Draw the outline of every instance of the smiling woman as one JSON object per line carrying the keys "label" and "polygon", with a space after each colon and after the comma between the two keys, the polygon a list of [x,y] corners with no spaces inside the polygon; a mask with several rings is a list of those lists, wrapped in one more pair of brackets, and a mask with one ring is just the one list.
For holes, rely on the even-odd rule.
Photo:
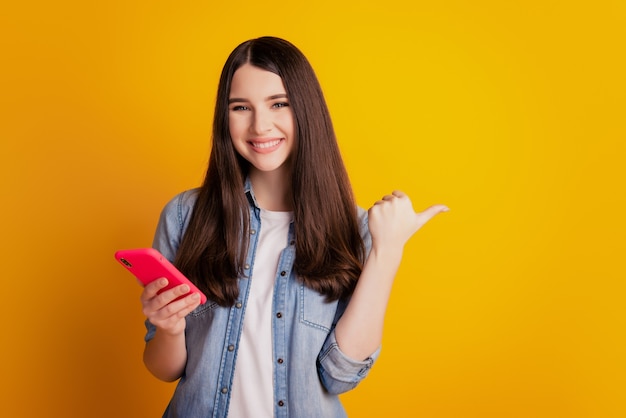
{"label": "smiling woman", "polygon": [[159,293],[163,285],[156,282],[145,287],[141,298],[148,321],[144,359],[147,368],[158,378],[168,381],[181,379],[164,416],[170,417],[225,416],[249,417],[266,416],[286,417],[291,416],[337,417],[347,416],[338,395],[354,388],[366,376],[379,354],[386,306],[405,243],[427,220],[448,208],[437,205],[415,214],[408,196],[398,190],[378,201],[368,212],[356,206],[321,89],[306,57],[293,44],[279,38],[265,37],[244,42],[231,53],[223,69],[218,89],[211,156],[203,187],[178,194],[163,210],[153,245],[178,266],[209,298],[203,306],[195,296],[180,297],[187,289],[177,288]]}

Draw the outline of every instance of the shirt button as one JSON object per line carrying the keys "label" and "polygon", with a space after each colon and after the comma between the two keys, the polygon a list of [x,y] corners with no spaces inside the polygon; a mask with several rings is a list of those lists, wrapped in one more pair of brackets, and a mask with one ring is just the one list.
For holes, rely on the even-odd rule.
{"label": "shirt button", "polygon": [[284,360],[281,358],[280,358],[276,361],[280,364],[283,364]]}
{"label": "shirt button", "polygon": [[276,315],[277,318],[282,318],[282,313],[280,312],[279,311]]}
{"label": "shirt button", "polygon": [[283,276],[287,275],[286,274],[286,271],[281,271],[280,275]]}
{"label": "shirt button", "polygon": [[234,352],[234,347],[235,349],[234,344],[233,346],[232,344],[228,346],[228,351],[232,352],[233,350]]}
{"label": "shirt button", "polygon": [[223,387],[221,390],[221,393],[226,394],[228,392],[228,388],[227,387]]}
{"label": "shirt button", "polygon": [[283,400],[281,400],[278,402],[278,406],[282,407],[285,404]]}
{"label": "shirt button", "polygon": [[241,302],[237,302],[235,305],[236,308],[240,308],[242,307],[242,303]]}
{"label": "shirt button", "polygon": [[253,235],[257,234],[256,233],[256,230],[252,229],[251,231],[250,229],[250,234]]}
{"label": "shirt button", "polygon": [[250,265],[249,264],[245,264],[244,267],[244,269],[248,270],[250,267]]}

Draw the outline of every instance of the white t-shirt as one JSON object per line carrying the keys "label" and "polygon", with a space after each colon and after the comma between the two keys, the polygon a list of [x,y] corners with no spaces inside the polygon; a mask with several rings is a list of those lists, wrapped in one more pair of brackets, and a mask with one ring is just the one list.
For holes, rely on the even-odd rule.
{"label": "white t-shirt", "polygon": [[289,226],[293,216],[293,212],[277,212],[260,209],[261,225],[246,307],[242,333],[237,354],[228,417],[233,418],[248,418],[273,417],[274,406],[273,383],[272,310],[273,291],[280,254],[287,245]]}

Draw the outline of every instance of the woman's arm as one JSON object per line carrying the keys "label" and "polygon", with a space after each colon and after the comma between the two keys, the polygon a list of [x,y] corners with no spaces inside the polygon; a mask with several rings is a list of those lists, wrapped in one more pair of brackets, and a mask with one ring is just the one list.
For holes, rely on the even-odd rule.
{"label": "woman's arm", "polygon": [[418,214],[414,211],[409,197],[400,191],[395,191],[390,195],[385,196],[369,209],[369,228],[372,238],[372,247],[354,292],[348,305],[335,330],[337,343],[342,352],[353,359],[362,360],[371,355],[381,344],[385,314],[394,278],[401,262],[404,246],[411,236],[436,215],[449,209],[443,205],[435,205]]}
{"label": "woman's arm", "polygon": [[182,376],[187,360],[187,355],[185,339],[185,316],[200,304],[200,296],[194,293],[180,300],[174,301],[178,297],[189,292],[188,285],[181,285],[160,294],[156,294],[159,290],[167,285],[167,279],[163,278],[153,282],[144,288],[141,297],[144,313],[150,322],[157,328],[153,338],[147,342],[144,351],[144,362],[148,370],[156,377],[165,381],[173,381]]}

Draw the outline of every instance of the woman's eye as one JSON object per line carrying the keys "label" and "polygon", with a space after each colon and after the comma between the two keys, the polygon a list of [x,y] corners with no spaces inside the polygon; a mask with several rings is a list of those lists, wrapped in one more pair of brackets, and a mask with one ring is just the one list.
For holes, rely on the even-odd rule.
{"label": "woman's eye", "polygon": [[287,107],[290,105],[286,102],[279,102],[272,105],[274,106],[272,107],[277,108]]}
{"label": "woman's eye", "polygon": [[241,105],[236,105],[238,106],[233,106],[232,109],[234,111],[239,111],[248,110],[248,107]]}

